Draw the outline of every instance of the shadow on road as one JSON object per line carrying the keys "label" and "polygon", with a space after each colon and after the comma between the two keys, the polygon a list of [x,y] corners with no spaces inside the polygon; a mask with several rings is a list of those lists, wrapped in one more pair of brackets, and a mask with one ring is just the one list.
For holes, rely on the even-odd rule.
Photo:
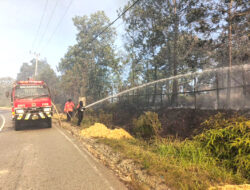
{"label": "shadow on road", "polygon": [[[20,123],[20,125],[21,129],[19,130],[23,131],[30,130],[47,129],[48,127],[48,126],[47,122],[43,121],[26,121],[22,123]],[[13,120],[13,122],[13,128],[14,130],[14,126],[15,124]]]}

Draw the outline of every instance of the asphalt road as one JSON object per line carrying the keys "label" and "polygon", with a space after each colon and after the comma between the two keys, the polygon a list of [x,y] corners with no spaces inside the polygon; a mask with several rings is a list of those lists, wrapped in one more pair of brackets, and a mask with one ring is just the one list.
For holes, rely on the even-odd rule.
{"label": "asphalt road", "polygon": [[122,190],[126,188],[111,171],[98,162],[81,146],[79,142],[71,137],[63,130],[55,126],[50,129],[39,127],[36,123],[21,131],[15,131],[14,128],[13,123],[10,118],[10,111],[0,110],[0,190],[55,190],[63,189],[64,190],[76,190],[80,189],[85,190]]}

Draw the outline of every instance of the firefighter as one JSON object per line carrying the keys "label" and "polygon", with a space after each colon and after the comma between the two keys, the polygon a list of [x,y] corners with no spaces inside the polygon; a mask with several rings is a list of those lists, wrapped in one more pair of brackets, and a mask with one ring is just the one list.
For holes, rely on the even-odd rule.
{"label": "firefighter", "polygon": [[71,99],[69,99],[65,104],[64,111],[67,115],[67,121],[71,121],[72,115],[73,117],[73,111],[75,106]]}
{"label": "firefighter", "polygon": [[83,101],[80,101],[77,107],[78,119],[77,127],[78,126],[80,126],[80,124],[83,118],[83,113],[85,109],[85,107],[83,105]]}

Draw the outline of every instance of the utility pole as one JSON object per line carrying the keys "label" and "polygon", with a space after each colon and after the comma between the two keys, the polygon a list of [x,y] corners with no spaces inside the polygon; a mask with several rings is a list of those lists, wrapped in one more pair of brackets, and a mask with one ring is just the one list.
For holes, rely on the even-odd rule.
{"label": "utility pole", "polygon": [[36,61],[35,68],[34,79],[36,79],[37,75],[38,61],[38,57],[39,59],[40,54],[35,52],[30,52],[31,54],[35,56]]}

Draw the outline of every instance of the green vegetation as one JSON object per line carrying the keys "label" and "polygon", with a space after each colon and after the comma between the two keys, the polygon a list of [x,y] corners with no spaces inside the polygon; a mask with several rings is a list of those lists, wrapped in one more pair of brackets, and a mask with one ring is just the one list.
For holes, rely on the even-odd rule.
{"label": "green vegetation", "polygon": [[207,128],[202,133],[191,140],[186,140],[182,141],[174,138],[154,138],[148,141],[138,140],[140,139],[128,140],[119,140],[101,139],[100,141],[112,147],[114,150],[119,152],[126,158],[132,159],[139,163],[143,169],[145,169],[152,174],[164,177],[167,185],[173,189],[206,189],[210,186],[217,184],[222,184],[227,183],[232,184],[249,183],[249,134],[250,122],[242,117],[238,117],[227,119],[220,113],[204,122]]}
{"label": "green vegetation", "polygon": [[227,168],[233,170],[234,173],[244,176],[250,180],[250,121],[249,121],[242,117],[237,117],[226,120],[221,113],[213,117],[203,123],[204,126],[208,128],[200,135],[196,136],[195,140],[200,141],[201,145],[206,151],[220,162]]}
{"label": "green vegetation", "polygon": [[[248,1],[244,0],[238,1],[229,0],[225,1],[199,0],[182,0],[174,1],[149,0],[138,2],[136,6],[127,13],[123,18],[126,28],[126,42],[128,58],[127,64],[131,65],[128,80],[128,85],[134,86],[141,82],[147,81],[147,82],[166,77],[197,70],[212,67],[228,66],[232,64],[240,64],[249,63],[249,54],[246,49],[249,44],[249,39],[247,39],[247,30],[248,16],[247,5]],[[184,80],[191,80],[183,78],[180,80],[175,80],[165,84],[167,93],[170,93],[172,103],[176,103],[179,98],[177,95],[179,85],[188,90],[193,90],[194,86]],[[156,99],[156,95],[161,93],[159,86],[155,85],[152,90],[152,102],[154,103]],[[199,84],[206,84],[210,81],[215,80],[215,76],[213,79],[203,78],[198,79]],[[123,11],[134,2],[130,0],[122,10]],[[246,42],[238,36],[246,36]]]}
{"label": "green vegetation", "polygon": [[100,110],[98,114],[98,121],[108,126],[112,127],[113,114],[111,113],[106,113],[102,110]]}
{"label": "green vegetation", "polygon": [[10,98],[7,98],[5,93],[8,92],[10,93],[11,91],[12,86],[14,82],[14,79],[13,79],[9,77],[4,77],[0,78],[0,107],[9,107],[10,105]]}
{"label": "green vegetation", "polygon": [[116,34],[114,28],[111,27],[106,30],[100,37],[96,38],[98,33],[104,29],[110,22],[110,21],[103,11],[98,11],[88,16],[77,16],[73,18],[73,23],[77,30],[77,36],[76,34],[77,43],[69,47],[68,50],[60,62],[58,68],[62,75],[61,80],[63,84],[63,90],[68,93],[66,94],[77,101],[79,96],[85,96],[89,103],[105,97],[115,88],[117,88],[116,81],[121,81],[119,57],[115,51],[114,43]]}
{"label": "green vegetation", "polygon": [[134,119],[133,124],[134,122],[134,132],[137,137],[141,137],[144,139],[149,139],[156,136],[159,136],[159,132],[161,129],[161,124],[158,118],[158,114],[153,112],[145,112],[145,113],[138,118],[139,119]]}

